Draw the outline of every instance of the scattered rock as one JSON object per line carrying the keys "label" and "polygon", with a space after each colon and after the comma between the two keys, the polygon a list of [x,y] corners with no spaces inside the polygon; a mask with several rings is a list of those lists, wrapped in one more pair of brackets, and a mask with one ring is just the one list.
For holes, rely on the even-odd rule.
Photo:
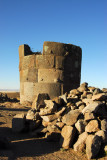
{"label": "scattered rock", "polygon": [[38,110],[43,107],[45,106],[44,100],[49,100],[50,99],[48,94],[46,93],[39,93],[34,100],[32,104],[32,108],[36,109],[37,110]]}
{"label": "scattered rock", "polygon": [[73,144],[74,137],[76,132],[76,129],[74,127],[70,126],[64,126],[62,130],[61,135],[62,136],[61,139],[61,146],[66,149],[70,148]]}
{"label": "scattered rock", "polygon": [[76,130],[77,129],[80,135],[82,133],[85,131],[85,124],[84,120],[80,119],[75,123]]}
{"label": "scattered rock", "polygon": [[103,131],[107,131],[107,119],[103,119],[101,122],[101,128]]}
{"label": "scattered rock", "polygon": [[76,110],[72,110],[66,114],[62,117],[62,122],[66,124],[67,125],[74,125],[77,121],[79,114],[80,116],[80,112],[77,108]]}
{"label": "scattered rock", "polygon": [[86,140],[86,151],[87,157],[88,159],[95,158],[99,151],[101,146],[101,138],[99,136],[95,135],[89,135]]}
{"label": "scattered rock", "polygon": [[77,141],[74,145],[74,151],[80,151],[80,152],[84,151],[85,147],[85,143],[88,136],[87,132],[83,132],[83,133],[79,135],[79,137]]}
{"label": "scattered rock", "polygon": [[99,130],[99,125],[97,120],[91,120],[87,125],[85,128],[85,131],[89,133],[96,132]]}

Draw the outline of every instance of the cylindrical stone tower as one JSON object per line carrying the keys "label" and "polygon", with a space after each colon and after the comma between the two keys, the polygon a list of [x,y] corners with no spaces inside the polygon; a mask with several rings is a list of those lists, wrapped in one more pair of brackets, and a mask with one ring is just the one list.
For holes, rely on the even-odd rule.
{"label": "cylindrical stone tower", "polygon": [[46,41],[43,45],[43,52],[42,54],[38,53],[33,53],[28,45],[23,45],[19,46],[19,55],[20,63],[19,61],[20,81],[20,102],[23,103],[26,101],[32,102],[37,94],[40,93],[48,93],[51,99],[52,98],[53,98],[71,90],[72,89],[79,87],[80,83],[81,73],[81,63],[82,51],[80,47],[71,44],[67,44],[54,42],[50,42]]}

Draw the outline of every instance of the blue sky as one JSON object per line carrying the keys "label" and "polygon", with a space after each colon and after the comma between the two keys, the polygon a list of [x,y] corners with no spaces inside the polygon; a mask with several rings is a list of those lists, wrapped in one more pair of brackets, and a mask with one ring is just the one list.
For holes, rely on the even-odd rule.
{"label": "blue sky", "polygon": [[0,89],[19,89],[19,72],[18,68],[19,62],[18,47],[22,44],[28,44],[33,51],[42,51],[43,41],[53,41],[58,42],[69,43],[77,45],[82,48],[82,60],[81,83],[87,81],[90,86],[95,86],[100,88],[107,87],[107,0],[0,0]]}

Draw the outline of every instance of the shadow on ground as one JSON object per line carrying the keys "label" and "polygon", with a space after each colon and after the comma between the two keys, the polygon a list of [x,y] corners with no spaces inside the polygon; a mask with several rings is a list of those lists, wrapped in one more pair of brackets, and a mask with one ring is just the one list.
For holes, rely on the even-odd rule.
{"label": "shadow on ground", "polygon": [[0,130],[0,136],[3,136],[8,137],[8,138],[11,142],[11,144],[8,150],[0,150],[0,157],[8,157],[8,160],[14,160],[18,158],[19,157],[32,157],[44,155],[50,153],[52,153],[59,150],[60,147],[58,142],[48,142],[47,139],[43,138],[33,138],[29,136],[30,135],[25,133],[21,134],[16,134],[12,132],[11,128],[1,127]]}

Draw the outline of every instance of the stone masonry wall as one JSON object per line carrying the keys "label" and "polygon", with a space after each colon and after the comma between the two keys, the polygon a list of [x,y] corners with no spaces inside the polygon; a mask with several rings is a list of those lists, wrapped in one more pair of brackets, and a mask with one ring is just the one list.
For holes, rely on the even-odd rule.
{"label": "stone masonry wall", "polygon": [[32,102],[37,94],[40,93],[48,93],[51,99],[52,98],[53,98],[71,90],[72,89],[79,87],[80,83],[81,73],[81,63],[82,51],[80,47],[71,44],[67,44],[54,42],[50,42],[46,41],[43,45],[43,53],[41,54],[37,52],[37,53],[31,51],[29,46],[24,44],[24,45],[19,46],[19,61],[20,81],[20,102],[23,103],[26,101]]}

